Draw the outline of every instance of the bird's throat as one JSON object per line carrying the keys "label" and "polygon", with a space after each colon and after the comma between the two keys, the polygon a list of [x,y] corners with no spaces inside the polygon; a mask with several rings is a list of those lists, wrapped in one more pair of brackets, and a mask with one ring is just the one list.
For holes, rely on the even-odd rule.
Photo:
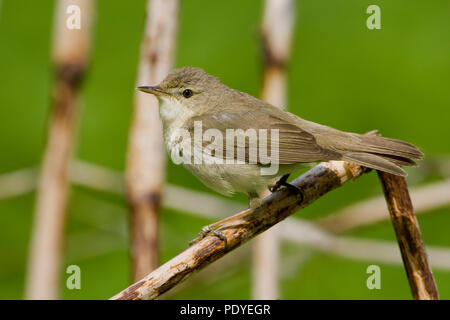
{"label": "bird's throat", "polygon": [[176,123],[178,124],[181,122],[183,122],[191,116],[192,116],[192,111],[188,107],[184,106],[177,100],[173,98],[162,97],[158,97],[159,105],[159,111],[161,119],[164,125],[170,126]]}

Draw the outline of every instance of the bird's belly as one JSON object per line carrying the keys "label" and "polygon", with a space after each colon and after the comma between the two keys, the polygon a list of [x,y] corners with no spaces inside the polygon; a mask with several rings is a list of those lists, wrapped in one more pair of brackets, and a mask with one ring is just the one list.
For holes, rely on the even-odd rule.
{"label": "bird's belly", "polygon": [[231,195],[236,192],[250,193],[251,192],[259,192],[265,189],[270,185],[277,181],[278,176],[267,176],[261,175],[260,167],[254,164],[200,164],[185,164],[185,167],[190,171],[201,181],[207,186],[220,193],[226,195]]}
{"label": "bird's belly", "polygon": [[185,148],[180,155],[181,145],[177,140],[171,126],[166,125],[164,135],[166,147],[171,156],[176,155],[183,157],[185,156],[186,162],[182,161],[183,165],[195,176],[207,186],[215,191],[225,195],[231,195],[236,192],[248,193],[258,193],[276,182],[280,177],[297,169],[302,164],[284,165],[280,165],[278,171],[272,175],[266,175],[262,174],[261,167],[256,164],[239,164],[235,163],[231,164],[224,164],[209,154],[205,153],[201,150],[197,152],[193,151],[191,154],[191,148]]}

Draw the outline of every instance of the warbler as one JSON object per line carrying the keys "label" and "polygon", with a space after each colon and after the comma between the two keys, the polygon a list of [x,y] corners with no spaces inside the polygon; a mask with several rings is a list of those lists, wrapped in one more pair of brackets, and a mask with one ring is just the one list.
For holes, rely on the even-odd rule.
{"label": "warbler", "polygon": [[[292,186],[286,181],[289,174],[306,164],[319,161],[342,160],[353,162],[363,166],[401,176],[407,175],[401,166],[416,166],[415,159],[423,158],[423,153],[416,147],[408,142],[374,135],[363,135],[339,130],[303,119],[243,92],[230,88],[216,78],[197,68],[185,67],[173,71],[157,86],[139,86],[139,90],[156,96],[159,102],[159,112],[163,127],[163,134],[166,147],[169,153],[184,159],[183,165],[208,187],[222,194],[230,195],[236,192],[246,193],[249,197],[250,208],[259,205],[261,192],[269,188],[273,191],[282,186]],[[199,143],[194,137],[197,127],[201,129]],[[248,132],[257,133],[256,138]]]}

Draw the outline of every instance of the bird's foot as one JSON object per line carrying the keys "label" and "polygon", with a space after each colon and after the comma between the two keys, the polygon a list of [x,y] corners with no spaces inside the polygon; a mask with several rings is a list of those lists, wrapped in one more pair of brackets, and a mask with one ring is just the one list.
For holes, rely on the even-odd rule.
{"label": "bird's foot", "polygon": [[212,224],[203,227],[197,237],[189,243],[190,246],[198,242],[204,238],[210,235],[214,235],[223,241],[225,250],[228,250],[228,243],[227,238],[224,233],[219,230],[224,228],[226,224],[236,221],[238,221],[243,218],[249,215],[252,211],[251,209],[247,209],[236,214],[225,218]]}
{"label": "bird's foot", "polygon": [[210,235],[214,235],[216,236],[224,242],[224,246],[225,250],[228,250],[228,246],[227,239],[224,233],[220,231],[219,232],[220,226],[218,229],[214,229],[211,224],[203,227],[197,237],[189,243],[189,246],[191,246],[198,242],[204,238]]}
{"label": "bird's foot", "polygon": [[279,190],[284,186],[286,186],[288,177],[289,177],[289,174],[285,174],[287,175],[282,176],[276,183],[268,188],[270,192],[274,193],[275,192]]}
{"label": "bird's foot", "polygon": [[289,174],[283,176],[277,181],[275,185],[269,187],[269,191],[273,193],[279,190],[283,187],[284,187],[288,189],[292,192],[297,194],[301,197],[301,201],[299,202],[303,202],[304,198],[302,189],[299,187],[295,185],[288,183],[287,180],[289,176]]}

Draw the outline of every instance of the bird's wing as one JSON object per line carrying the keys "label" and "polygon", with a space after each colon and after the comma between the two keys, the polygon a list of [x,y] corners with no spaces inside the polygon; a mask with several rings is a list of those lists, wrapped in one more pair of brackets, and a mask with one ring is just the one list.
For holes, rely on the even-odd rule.
{"label": "bird's wing", "polygon": [[[191,118],[186,125],[192,136],[196,121],[201,121],[203,134],[209,129],[215,129],[222,136],[222,141],[215,138],[207,139],[203,139],[203,149],[208,148],[208,150],[215,150],[215,156],[225,158],[225,156],[233,157],[236,160],[248,162],[256,154],[258,164],[267,164],[267,158],[263,159],[265,154],[270,157],[272,164],[273,162],[272,145],[275,151],[278,144],[278,164],[294,164],[294,163],[323,161],[340,158],[340,154],[323,148],[318,145],[314,136],[301,128],[287,117],[277,112],[272,112],[266,109],[254,109],[247,111],[236,112],[228,111],[222,111]],[[249,136],[243,141],[227,139],[227,130],[231,137],[230,129],[235,131],[241,129]],[[267,149],[266,144],[252,143],[251,135],[254,131],[261,142],[265,131],[267,135]],[[230,144],[231,140],[235,148],[227,147],[227,140]],[[222,154],[217,154],[217,150],[222,150]],[[277,138],[275,130],[279,133]],[[200,122],[196,122],[198,127]]]}

